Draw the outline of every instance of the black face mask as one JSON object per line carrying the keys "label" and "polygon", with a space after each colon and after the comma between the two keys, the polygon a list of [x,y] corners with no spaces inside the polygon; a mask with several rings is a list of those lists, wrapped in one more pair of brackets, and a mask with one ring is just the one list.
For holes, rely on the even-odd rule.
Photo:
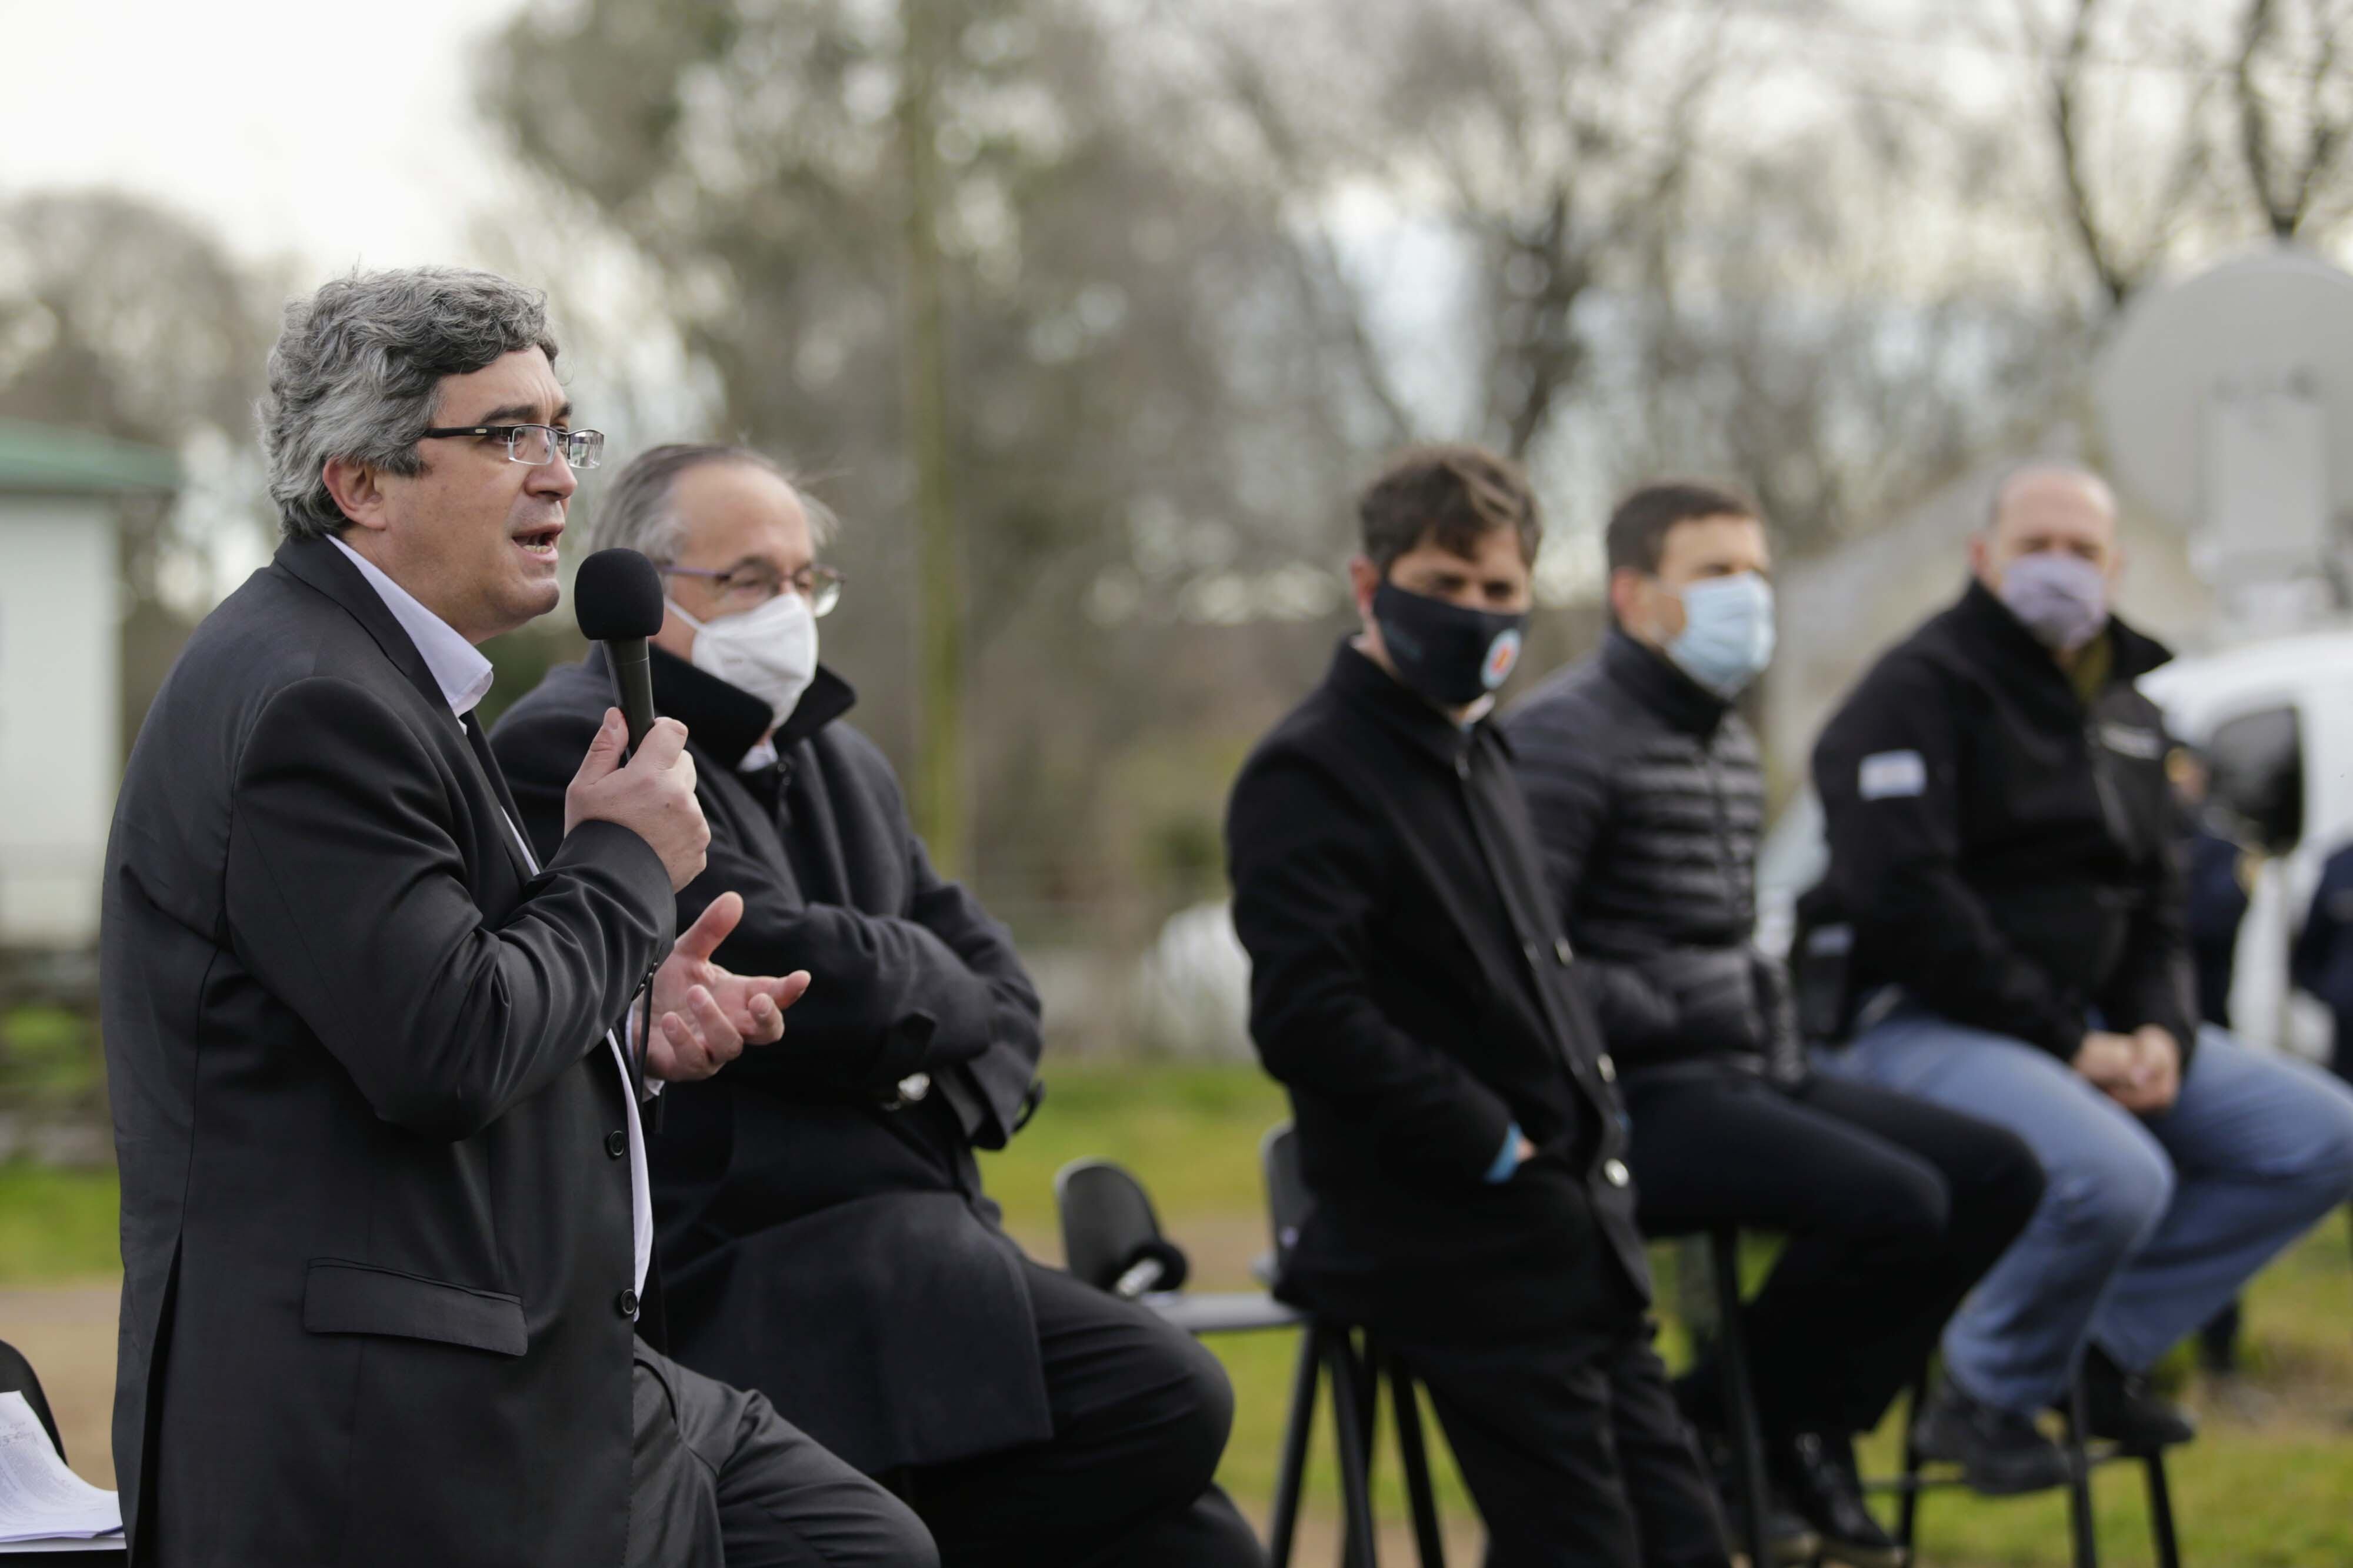
{"label": "black face mask", "polygon": [[1500,687],[1512,672],[1520,651],[1527,614],[1504,614],[1464,607],[1404,590],[1386,581],[1378,586],[1373,603],[1374,615],[1396,672],[1403,683],[1432,702],[1448,709],[1465,707]]}

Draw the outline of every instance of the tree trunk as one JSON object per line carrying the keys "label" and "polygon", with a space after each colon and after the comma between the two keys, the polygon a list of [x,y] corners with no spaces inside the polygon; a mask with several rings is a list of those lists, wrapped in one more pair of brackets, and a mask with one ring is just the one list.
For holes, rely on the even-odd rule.
{"label": "tree trunk", "polygon": [[936,147],[935,100],[946,0],[902,0],[902,79],[897,120],[907,193],[903,242],[906,294],[902,347],[907,447],[917,539],[917,672],[918,773],[913,798],[915,822],[944,876],[964,874],[968,812],[964,717],[965,650],[961,540],[955,510],[947,413],[947,330],[936,222],[939,174]]}

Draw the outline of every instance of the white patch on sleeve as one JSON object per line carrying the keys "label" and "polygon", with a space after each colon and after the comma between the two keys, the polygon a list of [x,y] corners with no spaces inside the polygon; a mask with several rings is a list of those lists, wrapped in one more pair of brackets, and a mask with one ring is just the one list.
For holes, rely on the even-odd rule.
{"label": "white patch on sleeve", "polygon": [[1925,794],[1928,776],[1924,759],[1917,751],[1906,750],[1875,753],[1862,758],[1859,772],[1859,793],[1863,801],[1916,797]]}

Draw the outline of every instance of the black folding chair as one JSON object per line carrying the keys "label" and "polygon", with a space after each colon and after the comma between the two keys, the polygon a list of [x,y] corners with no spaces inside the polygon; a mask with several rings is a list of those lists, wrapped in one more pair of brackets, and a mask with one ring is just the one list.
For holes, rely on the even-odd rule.
{"label": "black folding chair", "polygon": [[[1768,1493],[1760,1422],[1742,1318],[1743,1300],[1738,1261],[1739,1229],[1727,1224],[1704,1230],[1716,1326],[1714,1342],[1720,1376],[1725,1441],[1730,1452],[1734,1483],[1746,1515],[1737,1545],[1756,1568],[1770,1568],[1776,1560],[1770,1551],[1767,1521]],[[1665,1240],[1691,1233],[1670,1230],[1646,1233],[1652,1240]]]}
{"label": "black folding chair", "polygon": [[[68,1541],[45,1551],[22,1542],[0,1551],[7,1564],[36,1568],[55,1563],[75,1568],[93,1568],[127,1562],[127,1554],[120,1536],[99,1542]],[[66,1451],[50,1406],[29,1361],[13,1346],[0,1341],[0,1393],[16,1392],[23,1396],[62,1459]]]}
{"label": "black folding chair", "polygon": [[[1332,1388],[1344,1520],[1342,1568],[1378,1568],[1370,1495],[1371,1444],[1380,1380],[1390,1382],[1399,1446],[1422,1568],[1445,1568],[1415,1387],[1405,1369],[1368,1342],[1360,1348],[1350,1326],[1316,1319],[1261,1291],[1193,1295],[1180,1290],[1186,1269],[1182,1253],[1164,1237],[1147,1194],[1134,1176],[1110,1162],[1086,1159],[1064,1167],[1055,1184],[1068,1268],[1073,1277],[1144,1303],[1169,1322],[1196,1335],[1298,1328],[1303,1332],[1269,1538],[1273,1568],[1289,1568],[1319,1389],[1328,1376]],[[1256,1270],[1271,1283],[1309,1206],[1288,1123],[1271,1129],[1261,1143],[1276,1249]]]}
{"label": "black folding chair", "polygon": [[[2088,1436],[2084,1384],[2079,1378],[2071,1387],[2063,1445],[2070,1462],[2069,1514],[2073,1568],[2098,1568],[2098,1546],[2089,1478],[2097,1467],[2136,1458],[2144,1464],[2150,1528],[2157,1568],[2179,1568],[2180,1559],[2163,1449],[2137,1452]],[[1903,1470],[1898,1478],[1867,1483],[1873,1490],[1892,1491],[1899,1495],[1896,1540],[1914,1557],[1920,1499],[1929,1491],[1959,1489],[1966,1484],[1959,1476],[1929,1476],[1913,1436],[1918,1415],[1926,1405],[1932,1388],[1931,1372],[1925,1368],[1914,1384],[1905,1418]]]}
{"label": "black folding chair", "polygon": [[66,1456],[64,1446],[52,1413],[37,1375],[28,1360],[19,1352],[5,1342],[0,1342],[0,1393],[14,1392],[22,1394],[62,1458]]}

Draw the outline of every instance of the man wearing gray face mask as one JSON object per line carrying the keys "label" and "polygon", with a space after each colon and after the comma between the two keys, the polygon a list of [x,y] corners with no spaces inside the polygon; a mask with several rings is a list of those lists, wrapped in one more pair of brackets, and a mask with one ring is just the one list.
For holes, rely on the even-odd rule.
{"label": "man wearing gray face mask", "polygon": [[[1248,1524],[1211,1482],[1231,1416],[1231,1392],[1215,1358],[1147,1310],[1029,1260],[1004,1233],[981,1182],[974,1150],[1002,1148],[1037,1102],[1041,1007],[1008,933],[967,889],[939,876],[911,826],[889,761],[846,721],[855,694],[818,659],[818,625],[841,596],[842,577],[816,560],[834,520],[776,464],[741,447],[672,445],[644,452],[616,475],[592,522],[592,545],[638,548],[663,572],[670,609],[650,655],[657,709],[686,723],[711,839],[706,870],[678,895],[682,912],[737,893],[745,911],[718,958],[789,952],[816,977],[789,1037],[729,1094],[668,1093],[649,1155],[670,1353],[691,1369],[728,1366],[812,1438],[901,1494],[929,1528],[944,1567],[1250,1568],[1261,1555]],[[499,722],[492,740],[534,837],[560,826],[559,760],[611,698],[602,652],[556,670]]]}
{"label": "man wearing gray face mask", "polygon": [[[1854,1568],[1897,1568],[1905,1555],[1864,1504],[1852,1438],[1873,1429],[1930,1352],[1947,1316],[2025,1226],[2043,1191],[2039,1164],[2021,1141],[2001,1129],[1907,1096],[1808,1072],[1781,963],[1753,947],[1757,847],[1767,792],[1757,742],[1732,700],[1763,670],[1774,644],[1768,533],[1753,502],[1709,485],[1646,485],[1620,502],[1605,531],[1612,626],[1599,652],[1547,679],[1504,720],[1550,885],[1611,1054],[1632,1130],[1631,1164],[1645,1232],[1676,1236],[1725,1224],[1784,1233],[1791,1240],[1744,1316],[1769,1465],[1780,1495],[1804,1526],[1783,1517],[1768,1534],[1784,1561],[1810,1562],[1822,1552]],[[1719,1373],[1708,1366],[1681,1380],[1677,1391],[1704,1433],[1724,1446]]]}
{"label": "man wearing gray face mask", "polygon": [[1812,759],[1832,857],[1826,879],[1801,905],[1801,952],[1847,954],[1847,1041],[1819,1055],[1820,1071],[1921,1097],[2011,1129],[2031,1146],[2048,1171],[2048,1194],[2025,1232],[1954,1319],[1943,1339],[1946,1384],[1915,1435],[1931,1458],[1960,1460],[1981,1490],[2023,1490],[2065,1478],[2032,1418],[2084,1374],[2093,1432],[2141,1450],[2189,1439],[2187,1420],[2147,1392],[2141,1376],[2172,1344],[2205,1321],[2290,1240],[2353,1193],[2353,1092],[2306,1064],[2252,1050],[2196,1019],[2161,715],[2132,683],[2170,656],[2108,609],[2122,564],[2114,498],[2097,476],[2069,465],[2035,464],[2000,485],[1989,525],[1971,543],[1974,579],[1961,599],[1883,658],[1828,725]]}

